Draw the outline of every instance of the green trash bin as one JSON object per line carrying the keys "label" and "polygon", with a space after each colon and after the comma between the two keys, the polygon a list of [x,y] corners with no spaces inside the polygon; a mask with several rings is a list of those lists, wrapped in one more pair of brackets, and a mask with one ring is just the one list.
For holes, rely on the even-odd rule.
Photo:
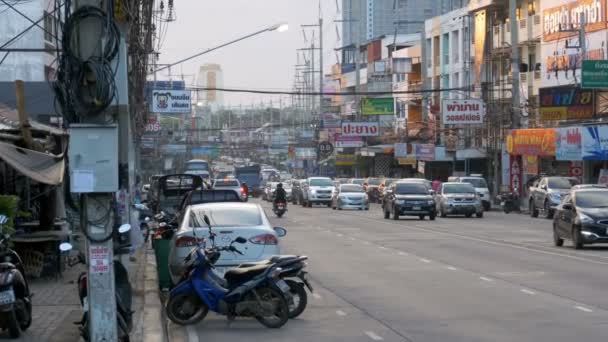
{"label": "green trash bin", "polygon": [[170,240],[166,239],[156,239],[154,242],[154,247],[156,259],[159,288],[162,290],[171,288],[172,283],[169,271],[169,256]]}

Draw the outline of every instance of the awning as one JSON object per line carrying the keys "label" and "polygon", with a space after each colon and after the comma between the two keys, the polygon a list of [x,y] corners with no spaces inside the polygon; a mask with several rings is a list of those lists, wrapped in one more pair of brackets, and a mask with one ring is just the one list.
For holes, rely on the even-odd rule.
{"label": "awning", "polygon": [[55,155],[44,153],[22,148],[9,143],[0,142],[0,158],[16,170],[28,177],[38,182],[51,185],[57,185],[63,182],[65,166],[65,161],[64,154],[60,155]]}

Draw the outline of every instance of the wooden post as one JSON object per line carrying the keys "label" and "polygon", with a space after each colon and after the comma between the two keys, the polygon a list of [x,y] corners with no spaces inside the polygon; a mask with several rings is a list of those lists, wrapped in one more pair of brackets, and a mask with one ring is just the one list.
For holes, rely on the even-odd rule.
{"label": "wooden post", "polygon": [[33,148],[33,140],[31,130],[31,126],[29,122],[28,117],[26,110],[25,101],[24,82],[21,80],[15,80],[16,97],[16,101],[17,109],[19,117],[21,133],[24,140],[25,146],[26,148],[31,149]]}

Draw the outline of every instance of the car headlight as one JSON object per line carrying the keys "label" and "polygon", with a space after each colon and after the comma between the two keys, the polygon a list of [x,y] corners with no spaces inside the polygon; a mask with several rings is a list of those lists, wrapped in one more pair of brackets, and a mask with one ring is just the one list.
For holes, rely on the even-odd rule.
{"label": "car headlight", "polygon": [[594,223],[594,220],[590,217],[587,215],[583,213],[579,213],[577,217],[577,219],[578,223],[583,224],[590,224]]}
{"label": "car headlight", "polygon": [[400,205],[405,203],[405,201],[403,200],[396,200],[395,203]]}
{"label": "car headlight", "polygon": [[316,190],[315,189],[311,189],[310,192],[312,194],[316,194]]}
{"label": "car headlight", "polygon": [[435,203],[435,201],[433,200],[428,200],[427,203],[429,205],[434,205]]}

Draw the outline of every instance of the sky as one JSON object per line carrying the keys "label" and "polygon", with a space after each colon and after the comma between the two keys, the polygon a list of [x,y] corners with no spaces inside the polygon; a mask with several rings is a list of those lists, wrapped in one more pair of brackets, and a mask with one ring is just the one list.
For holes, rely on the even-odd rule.
{"label": "sky", "polygon": [[[294,67],[297,63],[297,49],[310,46],[313,32],[319,29],[306,28],[306,42],[301,24],[318,24],[319,12],[319,0],[175,0],[175,21],[168,23],[165,38],[160,49],[159,63],[164,64],[174,62],[207,49],[265,28],[281,22],[287,22],[290,29],[286,32],[267,32],[218,50],[171,68],[172,79],[181,79],[183,73],[186,84],[193,84],[199,67],[206,63],[219,63],[223,70],[225,87],[255,89],[292,90],[294,75]],[[324,25],[324,72],[329,72],[328,68],[337,61],[334,49],[339,46],[334,19],[339,19],[336,0],[320,0]],[[258,105],[263,101],[267,104],[273,99],[273,105],[278,107],[278,97],[256,94],[224,93],[224,104],[234,106],[241,105],[245,106]],[[164,70],[157,75],[158,79],[169,79],[168,71]],[[318,61],[318,50],[314,60]],[[284,96],[284,101],[288,101],[288,96]],[[317,31],[314,39],[318,38]]]}

